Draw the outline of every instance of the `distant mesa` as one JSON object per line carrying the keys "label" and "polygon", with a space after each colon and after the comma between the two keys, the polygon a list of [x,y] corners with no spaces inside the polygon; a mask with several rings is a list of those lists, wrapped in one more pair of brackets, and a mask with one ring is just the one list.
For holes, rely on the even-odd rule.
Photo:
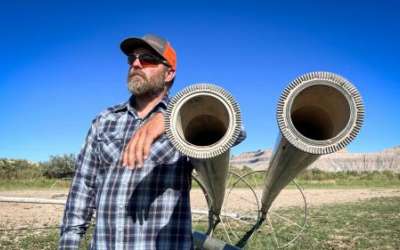
{"label": "distant mesa", "polygon": [[[335,172],[340,171],[355,171],[359,172],[364,171],[382,171],[387,170],[399,173],[400,171],[400,146],[385,149],[379,152],[367,153],[351,153],[344,149],[335,153],[321,156],[318,160],[311,165],[308,169],[319,169],[323,171]],[[265,150],[260,150],[249,152],[245,152],[231,158],[231,165],[240,168],[246,166],[256,170],[267,169],[272,153],[272,149],[267,149]]]}

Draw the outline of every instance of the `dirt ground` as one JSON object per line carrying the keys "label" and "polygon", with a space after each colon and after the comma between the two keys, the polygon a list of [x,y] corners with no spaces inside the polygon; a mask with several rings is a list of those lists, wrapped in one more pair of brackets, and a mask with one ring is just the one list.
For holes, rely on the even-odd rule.
{"label": "dirt ground", "polygon": [[[55,226],[59,225],[63,212],[64,207],[61,205],[57,205],[17,203],[0,202],[0,230],[12,228],[38,227]],[[375,197],[383,197],[400,196],[400,189],[306,189],[304,193],[307,202],[307,206],[319,206],[325,204],[352,202]],[[226,197],[223,211],[227,213],[243,213],[257,209],[257,202],[254,194],[247,189],[236,189],[230,193]],[[65,200],[68,190],[34,190],[12,191],[0,191],[0,196],[15,197],[35,197]],[[300,191],[295,188],[290,190],[283,190],[274,203],[273,208],[296,206],[304,207],[304,200]],[[206,211],[206,203],[203,195],[199,189],[193,189],[191,195],[191,205],[194,211]],[[261,190],[256,190],[257,195],[261,196]]]}

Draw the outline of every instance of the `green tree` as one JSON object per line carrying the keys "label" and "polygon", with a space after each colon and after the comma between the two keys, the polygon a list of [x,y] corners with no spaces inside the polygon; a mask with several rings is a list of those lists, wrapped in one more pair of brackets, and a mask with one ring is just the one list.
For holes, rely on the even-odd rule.
{"label": "green tree", "polygon": [[74,174],[75,170],[75,164],[76,158],[74,154],[63,154],[65,155],[57,156],[50,156],[50,157],[49,161],[42,163],[43,175],[49,178],[72,178]]}

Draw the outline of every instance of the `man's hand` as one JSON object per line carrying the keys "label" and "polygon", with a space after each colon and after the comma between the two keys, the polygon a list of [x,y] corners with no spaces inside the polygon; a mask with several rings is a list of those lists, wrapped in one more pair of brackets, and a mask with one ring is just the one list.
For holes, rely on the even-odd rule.
{"label": "man's hand", "polygon": [[132,169],[143,166],[143,161],[148,157],[150,150],[151,145],[159,136],[163,134],[165,130],[164,123],[164,115],[161,113],[157,113],[151,117],[143,126],[138,129],[127,145],[124,151],[123,158],[123,166],[127,166],[128,168]]}

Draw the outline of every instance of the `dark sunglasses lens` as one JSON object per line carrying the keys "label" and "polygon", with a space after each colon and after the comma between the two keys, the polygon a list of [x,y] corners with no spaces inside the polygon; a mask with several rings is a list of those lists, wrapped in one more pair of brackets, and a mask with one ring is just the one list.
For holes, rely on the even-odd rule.
{"label": "dark sunglasses lens", "polygon": [[150,54],[143,54],[139,56],[139,61],[140,59],[141,63],[156,64],[161,63],[162,60],[158,57]]}
{"label": "dark sunglasses lens", "polygon": [[154,55],[148,54],[141,54],[139,55],[129,55],[128,57],[128,61],[129,65],[133,65],[131,64],[138,58],[141,64],[157,64],[162,63],[163,60],[160,58]]}
{"label": "dark sunglasses lens", "polygon": [[128,64],[131,65],[133,65],[131,64],[135,61],[136,57],[135,55],[128,55],[128,59],[127,57],[128,61]]}

